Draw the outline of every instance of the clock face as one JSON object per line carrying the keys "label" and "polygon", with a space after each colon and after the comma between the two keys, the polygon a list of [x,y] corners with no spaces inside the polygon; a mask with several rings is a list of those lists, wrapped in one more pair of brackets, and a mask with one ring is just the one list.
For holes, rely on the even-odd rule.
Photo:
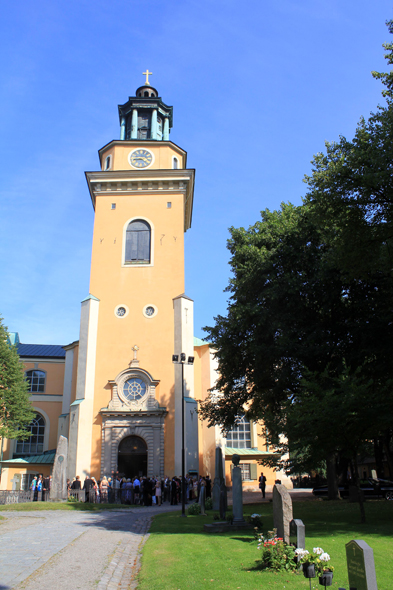
{"label": "clock face", "polygon": [[150,166],[153,161],[153,157],[152,153],[145,149],[137,149],[129,154],[129,162],[133,167],[140,168],[144,168]]}

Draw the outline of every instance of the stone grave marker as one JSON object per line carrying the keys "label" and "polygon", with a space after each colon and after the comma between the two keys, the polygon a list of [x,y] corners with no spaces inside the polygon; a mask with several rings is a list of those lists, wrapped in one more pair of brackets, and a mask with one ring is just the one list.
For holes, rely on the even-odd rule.
{"label": "stone grave marker", "polygon": [[301,549],[305,549],[305,526],[302,520],[298,519],[292,519],[290,523],[290,543],[297,548]]}
{"label": "stone grave marker", "polygon": [[67,475],[68,441],[66,437],[60,435],[58,443],[53,467],[51,488],[50,493],[50,500],[67,500]]}
{"label": "stone grave marker", "polygon": [[225,497],[224,502],[225,511],[227,507],[226,502],[226,491],[225,480],[223,472],[223,464],[222,451],[221,447],[216,447],[215,464],[215,475],[212,494],[213,510],[220,510],[221,498],[223,491]]}
{"label": "stone grave marker", "polygon": [[206,490],[204,482],[203,482],[200,489],[199,499],[199,503],[201,507],[201,515],[203,516],[207,516],[205,512],[205,504]]}
{"label": "stone grave marker", "polygon": [[233,468],[232,471],[232,481],[233,503],[233,524],[241,524],[245,523],[243,515],[242,483],[241,469],[239,465],[240,460],[240,456],[235,453],[232,457]]}
{"label": "stone grave marker", "polygon": [[346,544],[346,552],[348,576],[350,590],[378,590],[377,585],[374,561],[373,550],[367,543],[361,540],[353,540]]}
{"label": "stone grave marker", "polygon": [[290,540],[290,523],[293,519],[292,500],[286,488],[281,484],[275,484],[273,491],[273,525],[277,530],[277,537],[283,538],[284,542],[289,544]]}

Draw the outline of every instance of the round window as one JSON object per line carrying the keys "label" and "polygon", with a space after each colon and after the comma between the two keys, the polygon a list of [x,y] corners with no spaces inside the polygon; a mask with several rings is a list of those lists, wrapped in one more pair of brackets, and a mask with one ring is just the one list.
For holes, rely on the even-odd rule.
{"label": "round window", "polygon": [[121,318],[125,318],[129,313],[129,309],[127,305],[125,304],[118,304],[114,309],[114,313],[116,317]]}
{"label": "round window", "polygon": [[138,378],[131,378],[126,381],[123,386],[123,394],[126,399],[130,401],[135,401],[141,399],[146,393],[147,387],[145,382]]}
{"label": "round window", "polygon": [[148,304],[146,305],[145,305],[142,311],[144,316],[147,318],[151,318],[156,316],[158,312],[158,311],[157,307],[153,304]]}

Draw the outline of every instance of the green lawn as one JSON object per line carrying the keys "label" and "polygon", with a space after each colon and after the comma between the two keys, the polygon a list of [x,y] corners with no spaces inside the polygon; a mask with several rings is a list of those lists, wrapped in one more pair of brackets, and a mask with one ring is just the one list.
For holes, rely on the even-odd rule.
{"label": "green lawn", "polygon": [[[150,590],[155,587],[165,590],[207,589],[262,590],[284,589],[291,590],[309,590],[309,581],[299,574],[277,574],[256,569],[259,551],[250,531],[229,533],[220,535],[204,534],[203,523],[214,522],[212,517],[191,516],[184,519],[177,513],[157,515],[152,524],[150,536],[144,547],[138,590]],[[352,539],[363,539],[373,548],[379,590],[391,590],[393,577],[393,503],[383,500],[366,502],[367,524],[359,524],[359,509],[357,504],[351,504],[346,501],[331,502],[323,501],[294,502],[294,517],[302,519],[306,527],[306,548],[321,547],[330,554],[335,569],[332,589],[340,587],[349,588],[345,561],[345,544]],[[256,512],[262,515],[264,532],[273,528],[272,503],[245,506],[245,515]],[[313,579],[312,588],[319,588],[318,579]]]}
{"label": "green lawn", "polygon": [[124,509],[126,510],[130,508],[134,509],[138,506],[130,506],[118,504],[91,503],[77,502],[28,502],[24,503],[16,503],[4,505],[0,505],[0,511],[29,511],[52,510],[69,510],[73,511],[77,510],[84,511],[98,511],[112,509]]}

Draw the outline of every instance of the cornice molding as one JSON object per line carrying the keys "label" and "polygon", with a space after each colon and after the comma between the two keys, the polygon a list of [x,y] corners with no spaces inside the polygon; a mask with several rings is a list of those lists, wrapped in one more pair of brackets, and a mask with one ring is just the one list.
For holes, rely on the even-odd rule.
{"label": "cornice molding", "polygon": [[85,172],[87,182],[94,210],[95,208],[96,198],[102,195],[111,196],[115,195],[117,196],[137,194],[145,192],[151,194],[180,193],[184,195],[184,232],[191,227],[193,203],[195,173],[195,169],[151,169],[147,170],[129,170],[107,171]]}

